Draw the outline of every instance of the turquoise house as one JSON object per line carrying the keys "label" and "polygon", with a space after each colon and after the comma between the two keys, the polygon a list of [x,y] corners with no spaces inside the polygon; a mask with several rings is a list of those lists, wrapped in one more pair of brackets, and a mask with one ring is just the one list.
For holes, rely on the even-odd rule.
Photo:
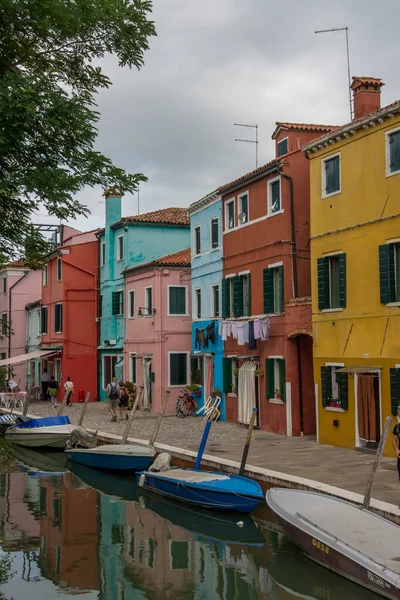
{"label": "turquoise house", "polygon": [[121,217],[121,194],[115,188],[105,193],[106,217],[105,228],[98,233],[99,245],[99,329],[98,352],[99,400],[105,400],[105,388],[115,375],[119,380],[124,379],[124,373],[129,373],[130,379],[134,381],[135,373],[131,366],[124,370],[125,319],[134,317],[139,312],[145,316],[153,307],[153,299],[150,294],[145,298],[129,298],[126,303],[124,270],[128,268],[137,266],[186,248],[190,245],[190,224],[186,208],[168,208],[133,216]]}

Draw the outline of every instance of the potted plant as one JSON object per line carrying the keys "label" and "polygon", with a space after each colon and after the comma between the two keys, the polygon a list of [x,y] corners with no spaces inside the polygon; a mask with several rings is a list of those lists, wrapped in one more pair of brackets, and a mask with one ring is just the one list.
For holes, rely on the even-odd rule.
{"label": "potted plant", "polygon": [[256,369],[255,372],[255,377],[260,377],[264,375],[264,371],[261,369]]}
{"label": "potted plant", "polygon": [[277,400],[281,400],[281,393],[280,389],[276,389],[275,392],[275,399]]}
{"label": "potted plant", "polygon": [[337,408],[341,408],[341,403],[339,398],[337,397],[331,397],[329,400],[329,406],[332,407]]}
{"label": "potted plant", "polygon": [[196,383],[192,382],[186,386],[186,389],[191,393],[195,395],[201,395],[201,386]]}
{"label": "potted plant", "polygon": [[215,388],[211,393],[211,396],[214,398],[218,397],[222,398],[222,392],[219,388]]}
{"label": "potted plant", "polygon": [[239,372],[239,368],[234,368],[232,372],[232,373],[235,378],[238,377]]}

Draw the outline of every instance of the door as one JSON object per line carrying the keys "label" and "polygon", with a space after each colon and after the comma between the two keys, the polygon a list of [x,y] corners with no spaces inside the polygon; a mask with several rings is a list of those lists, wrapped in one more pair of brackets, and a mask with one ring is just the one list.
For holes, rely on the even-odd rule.
{"label": "door", "polygon": [[357,409],[356,414],[356,443],[357,447],[362,447],[376,449],[379,443],[381,430],[380,397],[380,393],[379,376],[371,374],[359,374],[355,377],[356,395],[357,400],[356,405]]}
{"label": "door", "polygon": [[151,409],[151,367],[152,359],[149,357],[143,357],[143,387],[144,385],[143,394],[143,408]]}

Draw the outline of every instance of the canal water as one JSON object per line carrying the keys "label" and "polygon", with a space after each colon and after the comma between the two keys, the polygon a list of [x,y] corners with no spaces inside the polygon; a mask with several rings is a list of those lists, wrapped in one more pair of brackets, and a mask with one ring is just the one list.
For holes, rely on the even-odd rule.
{"label": "canal water", "polygon": [[298,552],[282,534],[272,515],[265,509],[252,518],[240,516],[214,515],[161,500],[140,490],[131,478],[122,478],[79,466],[65,465],[63,453],[44,454],[16,448],[11,460],[5,460],[0,451],[0,600],[65,600],[78,593],[82,600],[165,600],[254,600],[258,599],[283,600],[314,599],[333,600],[378,600],[378,596],[358,587],[314,564]]}

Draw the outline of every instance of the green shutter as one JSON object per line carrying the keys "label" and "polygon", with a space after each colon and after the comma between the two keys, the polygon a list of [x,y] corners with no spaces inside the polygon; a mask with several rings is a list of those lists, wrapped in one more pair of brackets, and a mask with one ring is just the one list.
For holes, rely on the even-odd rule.
{"label": "green shutter", "polygon": [[281,399],[282,401],[286,401],[286,377],[285,360],[283,359],[279,359],[278,361],[279,365],[280,377],[280,383]]}
{"label": "green shutter", "polygon": [[231,316],[230,313],[230,280],[228,279],[223,279],[222,282],[222,318],[228,318]]}
{"label": "green shutter", "polygon": [[400,369],[394,368],[390,368],[390,383],[391,405],[391,409],[392,415],[397,416],[397,408],[400,404]]}
{"label": "green shutter", "polygon": [[329,260],[326,256],[317,260],[318,278],[318,304],[319,310],[323,310],[330,307],[329,294]]}
{"label": "green shutter", "polygon": [[338,383],[340,387],[340,395],[339,399],[341,403],[341,408],[347,411],[348,407],[348,374],[346,373],[336,373],[336,380]]}
{"label": "green shutter", "polygon": [[119,293],[117,292],[112,292],[112,315],[118,315],[119,313]]}
{"label": "green shutter", "polygon": [[400,132],[395,132],[389,136],[390,158],[390,171],[393,172],[400,170]]}
{"label": "green shutter", "polygon": [[346,254],[344,253],[339,255],[339,299],[341,308],[346,308]]}
{"label": "green shutter", "polygon": [[278,267],[279,277],[279,301],[280,303],[279,312],[282,313],[284,312],[284,280],[283,267],[282,265]]}
{"label": "green shutter", "polygon": [[322,366],[321,369],[321,384],[322,406],[326,407],[329,405],[329,401],[332,396],[332,376],[331,367]]}
{"label": "green shutter", "polygon": [[183,287],[169,287],[169,311],[171,315],[184,315],[186,312],[186,289]]}
{"label": "green shutter", "polygon": [[265,363],[266,385],[266,399],[272,399],[275,397],[275,393],[274,370],[274,359],[266,359]]}
{"label": "green shutter", "polygon": [[248,282],[248,286],[246,300],[245,315],[247,316],[251,316],[252,312],[251,311],[251,274],[249,273],[247,274]]}
{"label": "green shutter", "polygon": [[230,358],[223,358],[223,392],[227,393],[231,393],[232,391],[232,359]]}
{"label": "green shutter", "polygon": [[390,291],[389,296],[389,302],[396,302],[396,289],[395,266],[395,244],[388,244],[388,264],[389,286]]}
{"label": "green shutter", "polygon": [[273,269],[265,268],[263,271],[263,283],[264,305],[264,314],[274,314],[274,294],[273,273]]}
{"label": "green shutter", "polygon": [[233,303],[234,317],[240,317],[244,315],[244,309],[243,286],[243,276],[234,276],[233,279]]}
{"label": "green shutter", "polygon": [[380,281],[380,302],[384,304],[395,302],[396,298],[395,273],[394,244],[386,244],[379,246],[379,259]]}

